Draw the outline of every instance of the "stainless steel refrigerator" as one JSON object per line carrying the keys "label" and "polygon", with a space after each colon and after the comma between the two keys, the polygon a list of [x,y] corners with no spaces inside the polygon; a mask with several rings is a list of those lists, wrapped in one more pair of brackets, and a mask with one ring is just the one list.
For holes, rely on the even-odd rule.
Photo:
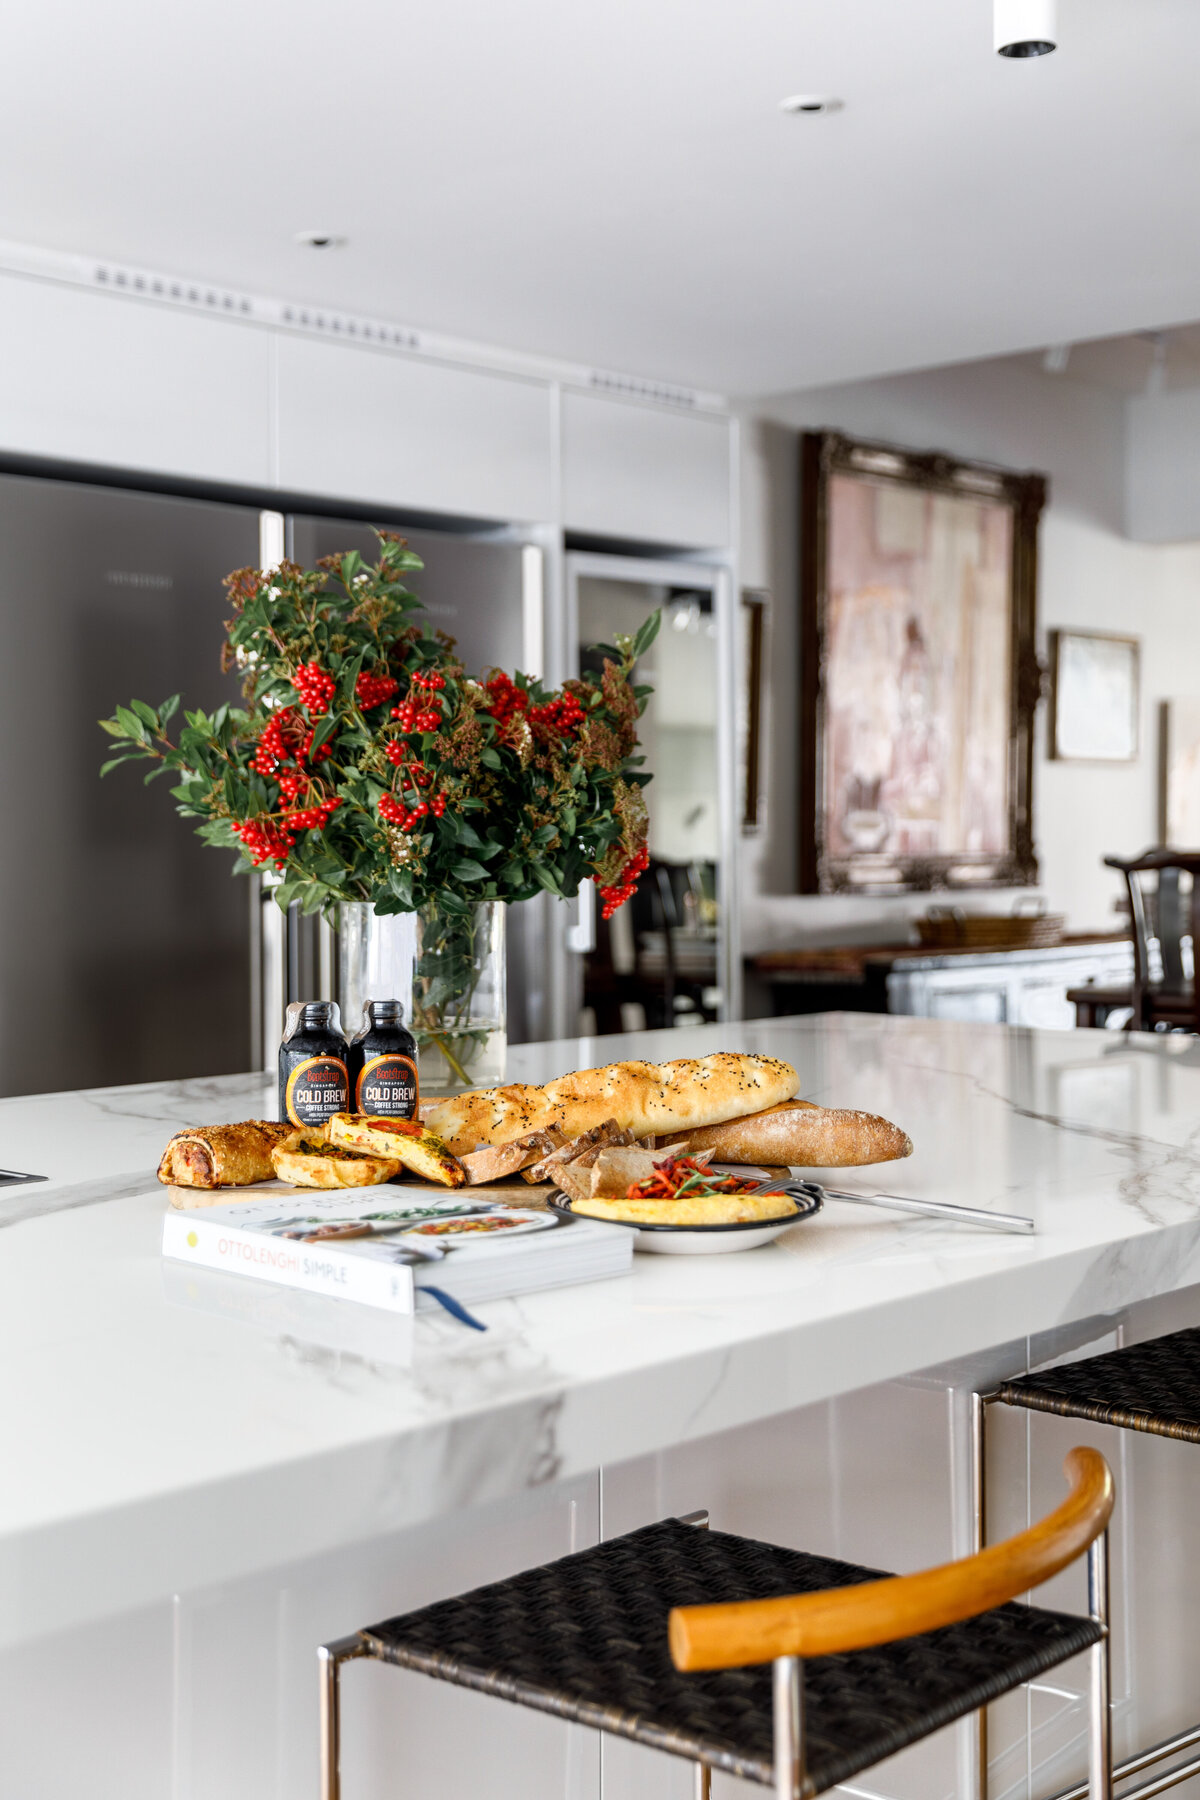
{"label": "stainless steel refrigerator", "polygon": [[218,666],[227,606],[220,579],[231,569],[258,561],[259,516],[256,510],[63,481],[0,476],[0,791],[0,1094],[18,1094],[244,1070],[250,1063],[251,891],[249,881],[230,879],[231,857],[206,848],[176,813],[168,777],[144,787],[139,764],[129,764],[101,781],[97,772],[111,742],[96,723],[134,695],[156,704],[176,690],[206,708],[237,692]]}

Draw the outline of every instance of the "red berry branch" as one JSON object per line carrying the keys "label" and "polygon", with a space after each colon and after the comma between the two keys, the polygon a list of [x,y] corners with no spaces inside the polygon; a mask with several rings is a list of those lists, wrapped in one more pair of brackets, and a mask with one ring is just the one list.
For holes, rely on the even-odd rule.
{"label": "red berry branch", "polygon": [[138,700],[102,723],[117,752],[104,767],[147,757],[177,776],[176,801],[209,844],[237,849],[245,867],[273,867],[281,876],[279,902],[314,894],[322,909],[356,899],[383,911],[411,911],[433,899],[449,909],[485,899],[522,900],[542,891],[571,896],[585,879],[596,878],[606,918],[629,897],[647,863],[647,820],[636,725],[650,689],[632,686],[634,664],[653,640],[657,618],[605,662],[603,674],[550,690],[527,676],[490,670],[471,680],[448,640],[429,629],[405,580],[421,563],[398,537],[380,533],[380,559],[369,566],[355,553],[325,559],[313,570],[286,562],[270,572],[239,570],[226,581],[235,616],[229,622],[224,664],[243,673],[243,706],[189,714],[176,742],[168,732],[178,698],[155,709]]}

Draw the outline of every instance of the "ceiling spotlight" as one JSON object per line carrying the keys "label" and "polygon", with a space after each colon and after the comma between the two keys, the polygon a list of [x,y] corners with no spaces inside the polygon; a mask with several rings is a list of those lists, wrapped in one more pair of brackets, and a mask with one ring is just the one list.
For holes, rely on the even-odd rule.
{"label": "ceiling spotlight", "polygon": [[797,94],[779,101],[779,109],[785,113],[811,115],[833,114],[843,109],[844,103],[841,99],[831,95],[809,94]]}
{"label": "ceiling spotlight", "polygon": [[346,244],[346,238],[329,231],[315,230],[297,232],[293,240],[300,246],[323,250],[339,248]]}
{"label": "ceiling spotlight", "polygon": [[1020,59],[1039,57],[1053,52],[1057,48],[1056,0],[994,0],[994,47],[1001,56]]}

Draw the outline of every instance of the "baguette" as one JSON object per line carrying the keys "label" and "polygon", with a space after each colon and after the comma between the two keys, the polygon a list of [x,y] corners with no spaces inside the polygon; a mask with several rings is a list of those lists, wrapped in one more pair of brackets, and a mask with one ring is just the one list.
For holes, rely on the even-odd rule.
{"label": "baguette", "polygon": [[504,1145],[531,1131],[557,1127],[573,1138],[611,1119],[638,1137],[708,1126],[772,1106],[793,1096],[799,1084],[795,1069],[787,1062],[757,1054],[719,1053],[698,1060],[683,1059],[659,1065],[643,1062],[625,1062],[566,1075],[542,1087],[515,1085],[469,1092],[433,1106],[425,1122],[454,1152],[473,1149],[477,1144]]}
{"label": "baguette", "polygon": [[904,1158],[912,1154],[913,1146],[907,1134],[884,1118],[860,1111],[822,1108],[800,1101],[790,1101],[754,1114],[685,1133],[678,1147],[683,1155],[711,1149],[718,1162],[736,1164],[766,1164],[821,1168],[855,1167]]}

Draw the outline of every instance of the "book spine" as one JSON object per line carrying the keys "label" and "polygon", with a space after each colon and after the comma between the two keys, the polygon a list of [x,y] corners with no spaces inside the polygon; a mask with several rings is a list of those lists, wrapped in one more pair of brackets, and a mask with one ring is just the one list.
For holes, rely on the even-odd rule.
{"label": "book spine", "polygon": [[402,1313],[412,1313],[414,1306],[412,1268],[403,1264],[389,1264],[347,1254],[329,1246],[279,1238],[266,1233],[218,1224],[192,1213],[173,1212],[164,1218],[162,1250],[165,1257]]}

